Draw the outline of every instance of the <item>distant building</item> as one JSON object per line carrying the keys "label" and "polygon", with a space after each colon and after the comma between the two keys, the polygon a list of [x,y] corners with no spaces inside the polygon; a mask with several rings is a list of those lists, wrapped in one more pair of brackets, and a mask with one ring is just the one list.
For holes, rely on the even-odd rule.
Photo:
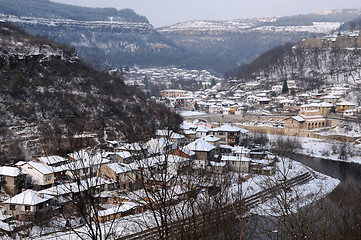
{"label": "distant building", "polygon": [[322,116],[318,110],[301,110],[300,115],[292,117],[285,119],[285,128],[294,129],[294,130],[301,129],[311,129],[325,127],[327,126],[327,122],[325,118]]}
{"label": "distant building", "polygon": [[183,90],[164,90],[160,92],[161,96],[167,98],[186,97],[185,96],[187,92]]}
{"label": "distant building", "polygon": [[336,104],[336,108],[337,112],[341,112],[341,113],[345,111],[345,110],[349,110],[356,109],[356,105],[353,103],[346,101],[342,101],[344,102],[340,102]]}

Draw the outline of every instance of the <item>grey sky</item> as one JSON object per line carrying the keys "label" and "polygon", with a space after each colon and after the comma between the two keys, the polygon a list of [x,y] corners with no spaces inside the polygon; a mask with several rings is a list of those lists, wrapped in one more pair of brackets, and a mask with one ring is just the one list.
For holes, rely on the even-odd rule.
{"label": "grey sky", "polygon": [[82,6],[95,7],[114,7],[118,9],[130,8],[139,14],[146,16],[155,27],[165,26],[189,20],[217,20],[236,19],[269,16],[284,16],[302,14],[325,10],[348,8],[361,8],[361,4],[360,0],[294,0],[181,0],[183,1],[175,0],[52,0],[52,1]]}

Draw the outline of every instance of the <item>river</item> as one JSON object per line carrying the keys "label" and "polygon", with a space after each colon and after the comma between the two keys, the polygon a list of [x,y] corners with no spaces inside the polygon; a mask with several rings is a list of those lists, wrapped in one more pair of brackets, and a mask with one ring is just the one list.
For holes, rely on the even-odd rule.
{"label": "river", "polygon": [[334,161],[325,159],[314,158],[302,155],[298,155],[294,157],[295,160],[304,164],[310,167],[316,171],[336,178],[340,180],[344,184],[354,184],[361,187],[361,164],[338,161]]}

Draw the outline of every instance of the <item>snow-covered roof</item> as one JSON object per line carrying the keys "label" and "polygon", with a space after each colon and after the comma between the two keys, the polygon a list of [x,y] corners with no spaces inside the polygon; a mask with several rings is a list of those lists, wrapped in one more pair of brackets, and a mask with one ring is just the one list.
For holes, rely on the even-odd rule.
{"label": "snow-covered roof", "polygon": [[293,116],[292,118],[297,121],[299,122],[303,122],[306,120],[304,119],[300,116]]}
{"label": "snow-covered roof", "polygon": [[13,167],[4,166],[0,167],[0,175],[5,176],[9,176],[14,177],[18,176],[21,172],[17,167]]}
{"label": "snow-covered roof", "polygon": [[187,122],[183,121],[184,122],[180,125],[180,129],[187,130],[191,129],[195,129],[198,127],[192,123]]}
{"label": "snow-covered roof", "polygon": [[197,129],[195,130],[198,132],[209,132],[210,130],[210,128],[204,125],[199,125]]}
{"label": "snow-covered roof", "polygon": [[319,104],[318,107],[333,107],[334,105],[330,103],[326,102],[323,102]]}
{"label": "snow-covered roof", "polygon": [[7,223],[0,221],[0,229],[5,230],[3,231],[7,231],[9,232],[14,230],[13,226],[12,226]]}
{"label": "snow-covered roof", "polygon": [[147,149],[153,153],[163,152],[166,147],[174,145],[174,142],[166,138],[162,137],[163,138],[153,138],[146,143],[145,146],[146,144]]}
{"label": "snow-covered roof", "polygon": [[343,101],[335,104],[339,106],[341,105],[350,106],[355,106],[357,105],[353,103],[348,101]]}
{"label": "snow-covered roof", "polygon": [[[50,174],[54,172],[54,169],[51,167],[43,163],[41,163],[30,161],[31,162],[26,162],[26,163],[21,166],[23,166],[28,164],[31,167],[37,170],[44,175]],[[26,170],[26,168],[22,168],[24,169],[25,172]]]}
{"label": "snow-covered roof", "polygon": [[235,146],[234,148],[233,146],[232,152],[236,154],[246,154],[250,153],[251,150],[245,147],[241,146]]}
{"label": "snow-covered roof", "polygon": [[248,133],[248,130],[243,129],[235,126],[231,126],[230,124],[226,124],[224,125],[223,125],[219,127],[212,129],[212,131],[223,132],[235,132]]}
{"label": "snow-covered roof", "polygon": [[53,196],[57,196],[66,194],[71,193],[76,193],[82,191],[84,191],[90,187],[94,187],[106,184],[110,184],[115,183],[115,181],[111,179],[106,179],[99,177],[92,177],[94,178],[89,178],[82,180],[79,182],[74,182],[57,185],[43,190],[39,191],[39,195],[41,193]]}
{"label": "snow-covered roof", "polygon": [[248,162],[252,159],[249,158],[236,156],[228,156],[222,155],[221,161],[235,161]]}
{"label": "snow-covered roof", "polygon": [[180,134],[174,132],[170,130],[157,130],[156,132],[156,136],[168,137],[172,139],[180,139],[184,138],[184,136]]}
{"label": "snow-covered roof", "polygon": [[341,97],[337,96],[336,96],[332,94],[328,95],[327,95],[320,98],[321,99],[338,99]]}
{"label": "snow-covered roof", "polygon": [[131,171],[131,169],[127,166],[125,165],[123,166],[118,163],[109,163],[111,164],[106,165],[110,168],[117,174],[123,173]]}
{"label": "snow-covered roof", "polygon": [[300,118],[301,116],[304,120],[308,121],[310,120],[321,119],[325,120],[323,116],[321,115],[312,115],[314,116],[310,115],[312,116],[300,115]]}
{"label": "snow-covered roof", "polygon": [[215,146],[207,142],[202,139],[198,139],[194,141],[186,146],[185,148],[189,150],[197,152],[198,151],[203,151],[208,152],[216,148],[215,147]]}
{"label": "snow-covered roof", "polygon": [[25,191],[11,198],[4,202],[4,203],[11,204],[33,205],[36,205],[47,201],[51,199],[53,197],[45,194],[42,196],[36,191],[29,189]]}
{"label": "snow-covered roof", "polygon": [[40,157],[35,159],[43,163],[51,165],[52,164],[54,164],[64,162],[68,160],[64,158],[59,156],[50,156],[46,157]]}
{"label": "snow-covered roof", "polygon": [[117,155],[122,158],[124,159],[127,158],[131,157],[132,155],[130,152],[126,151],[121,151],[119,152],[107,152],[106,155],[108,157],[112,155]]}
{"label": "snow-covered roof", "polygon": [[98,212],[98,216],[108,216],[114,214],[128,211],[138,206],[142,206],[141,205],[136,203],[130,202],[125,202],[120,206],[112,207]]}
{"label": "snow-covered roof", "polygon": [[221,139],[217,137],[215,137],[212,135],[208,135],[202,138],[202,139],[208,142],[215,142]]}

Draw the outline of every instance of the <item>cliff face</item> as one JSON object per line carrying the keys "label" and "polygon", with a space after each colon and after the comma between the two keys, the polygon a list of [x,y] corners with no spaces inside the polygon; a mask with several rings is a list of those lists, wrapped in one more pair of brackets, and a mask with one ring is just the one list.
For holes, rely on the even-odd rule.
{"label": "cliff face", "polygon": [[149,137],[155,130],[168,122],[173,122],[170,126],[177,127],[179,120],[178,116],[170,112],[166,108],[147,99],[143,93],[134,88],[125,85],[122,76],[110,76],[106,73],[97,71],[80,61],[78,55],[74,49],[39,37],[34,37],[7,23],[0,23],[0,42],[1,46],[0,59],[0,119],[0,160],[19,160],[39,154],[61,154],[74,148],[74,135],[85,132],[91,132],[96,134],[101,141],[104,130],[108,131],[108,136],[118,137],[125,136],[129,139],[138,140]]}
{"label": "cliff face", "polygon": [[52,19],[29,17],[19,17],[12,15],[0,15],[0,19],[16,24],[29,33],[35,35],[45,36],[58,42],[75,47],[80,56],[87,62],[102,68],[113,68],[137,64],[142,65],[164,56],[175,54],[179,50],[172,41],[168,40],[160,35],[149,23],[141,22],[124,22],[115,20],[99,21],[83,21],[67,19]]}

